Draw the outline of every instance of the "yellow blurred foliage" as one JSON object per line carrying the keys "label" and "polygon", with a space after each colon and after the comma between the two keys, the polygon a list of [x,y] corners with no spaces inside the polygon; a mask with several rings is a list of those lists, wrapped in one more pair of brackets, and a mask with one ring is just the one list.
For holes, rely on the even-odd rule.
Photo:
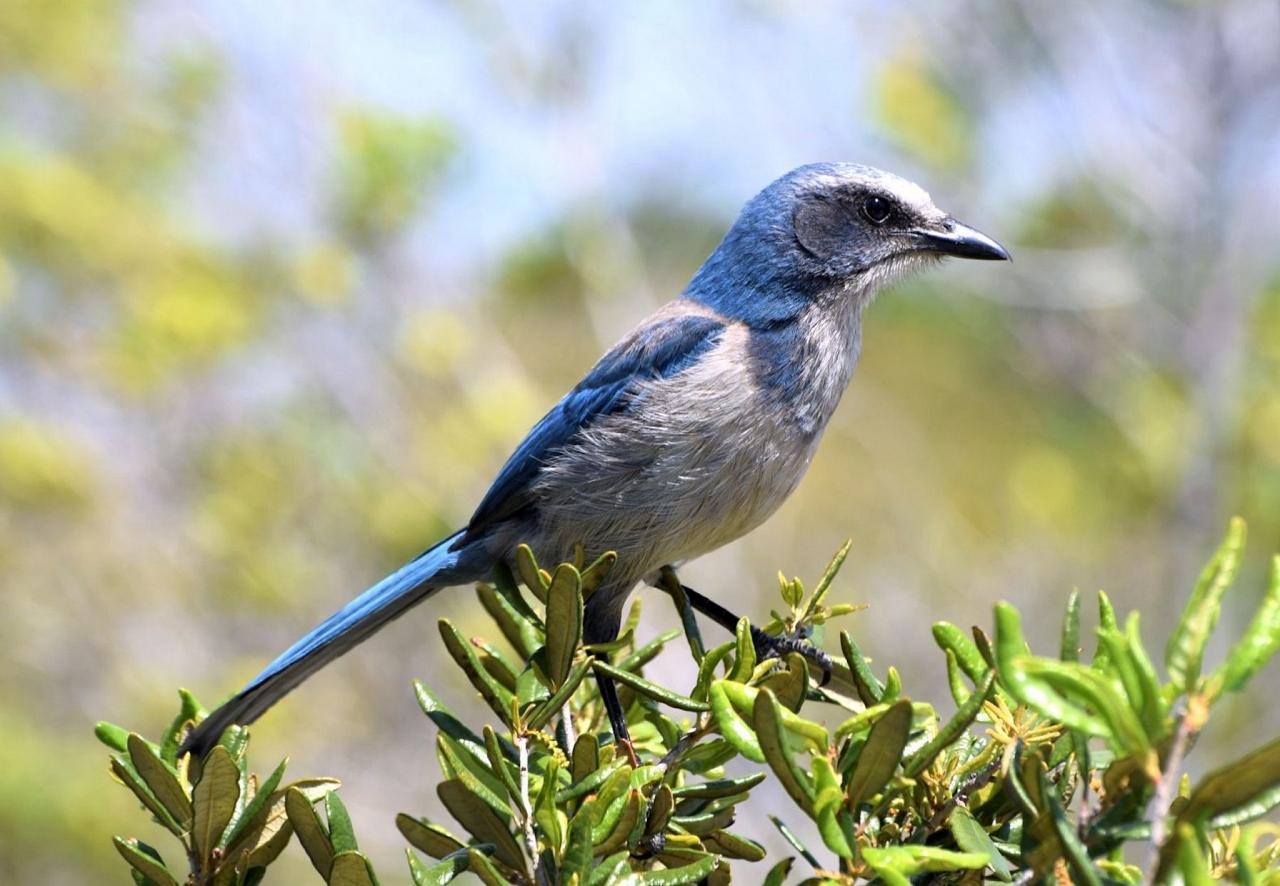
{"label": "yellow blurred foliage", "polygon": [[1044,446],[1033,446],[1017,455],[1008,472],[1007,481],[1012,503],[1020,514],[1050,528],[1058,530],[1067,529],[1076,516],[1079,485],[1076,468],[1068,457],[1060,451]]}
{"label": "yellow blurred foliage", "polygon": [[405,321],[399,343],[399,352],[404,362],[419,372],[430,377],[443,377],[455,369],[459,359],[473,347],[473,337],[469,323],[455,312],[441,308],[425,308],[413,312]]}
{"label": "yellow blurred foliage", "polygon": [[0,422],[0,505],[14,505],[27,508],[40,508],[82,505],[91,500],[96,484],[93,461],[87,453],[54,427],[28,419],[8,419]]}
{"label": "yellow blurred foliage", "polygon": [[936,170],[959,170],[967,165],[971,156],[972,124],[965,110],[918,53],[905,52],[883,66],[874,80],[874,109],[880,123],[894,141]]}

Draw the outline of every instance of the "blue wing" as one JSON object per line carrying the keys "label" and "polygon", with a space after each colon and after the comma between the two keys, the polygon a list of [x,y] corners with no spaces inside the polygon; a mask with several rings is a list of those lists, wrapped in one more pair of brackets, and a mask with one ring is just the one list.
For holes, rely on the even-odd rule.
{"label": "blue wing", "polygon": [[722,319],[703,315],[663,317],[631,334],[603,356],[587,376],[538,422],[509,459],[473,515],[459,544],[467,542],[492,524],[512,515],[534,503],[529,489],[546,462],[598,418],[627,408],[638,385],[646,381],[671,376],[691,365],[716,344],[726,327]]}

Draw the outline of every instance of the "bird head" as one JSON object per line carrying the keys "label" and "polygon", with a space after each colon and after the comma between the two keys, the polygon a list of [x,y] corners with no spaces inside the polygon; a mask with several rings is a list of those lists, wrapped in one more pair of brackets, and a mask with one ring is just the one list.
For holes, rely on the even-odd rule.
{"label": "bird head", "polygon": [[997,242],[938,209],[923,188],[898,176],[870,167],[841,163],[823,163],[800,167],[778,179],[749,201],[718,248],[691,282],[688,294],[734,316],[765,322],[787,319],[818,297],[851,292],[867,297],[884,285],[910,271],[944,257],[1008,261],[1009,253]]}

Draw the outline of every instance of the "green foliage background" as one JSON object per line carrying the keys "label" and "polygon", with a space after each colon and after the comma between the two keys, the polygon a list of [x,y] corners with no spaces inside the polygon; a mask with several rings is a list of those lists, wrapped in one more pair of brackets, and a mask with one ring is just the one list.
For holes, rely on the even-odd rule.
{"label": "green foliage background", "polygon": [[[847,535],[856,543],[844,578],[870,610],[852,630],[873,661],[893,660],[910,684],[947,696],[935,652],[900,645],[936,619],[966,624],[1001,596],[1044,618],[1024,625],[1034,649],[1056,635],[1057,602],[1071,587],[1104,584],[1122,609],[1142,609],[1150,636],[1163,636],[1227,513],[1247,515],[1255,542],[1240,584],[1261,587],[1266,553],[1280,546],[1280,194],[1274,97],[1280,84],[1271,4],[1116,4],[1088,20],[1032,2],[805,8],[752,2],[633,15],[568,8],[526,14],[483,3],[379,3],[350,19],[282,3],[274,16],[233,4],[198,11],[164,0],[8,0],[0,5],[0,568],[7,617],[0,622],[0,726],[19,765],[0,768],[0,880],[78,883],[120,873],[107,835],[133,805],[103,794],[101,753],[82,727],[105,714],[128,724],[167,723],[175,683],[213,701],[352,593],[463,519],[512,444],[610,340],[680,288],[750,191],[795,163],[838,156],[890,167],[926,183],[940,204],[1005,241],[1017,258],[1012,268],[948,266],[887,296],[870,312],[863,361],[809,478],[786,508],[751,540],[687,569],[690,585],[732,589],[745,612],[762,614],[773,591],[757,581],[780,563],[812,572]],[[423,638],[446,610],[466,633],[484,624],[466,593],[433,602],[291,698],[255,731],[257,753],[344,778],[365,848],[380,862],[399,853],[386,810],[442,811],[389,760],[434,766],[406,700],[409,680],[437,666]],[[1277,717],[1258,694],[1223,701],[1219,722],[1254,725]],[[1203,766],[1246,749],[1243,728],[1197,750]],[[664,654],[647,671],[662,683],[690,684],[687,662]],[[1254,600],[1228,599],[1223,634],[1239,636]],[[666,607],[650,606],[653,632],[675,625]],[[471,694],[459,685],[445,701],[465,711]],[[1254,685],[1275,685],[1274,664]]]}

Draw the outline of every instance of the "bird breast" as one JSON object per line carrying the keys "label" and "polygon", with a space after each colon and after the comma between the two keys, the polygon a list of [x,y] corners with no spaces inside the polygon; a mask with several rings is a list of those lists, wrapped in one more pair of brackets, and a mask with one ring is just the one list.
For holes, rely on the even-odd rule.
{"label": "bird breast", "polygon": [[[637,578],[663,565],[689,559],[731,542],[762,523],[782,504],[806,472],[820,436],[848,380],[857,344],[808,341],[809,335],[831,337],[832,329],[812,320],[788,340],[794,351],[761,353],[756,332],[740,324],[729,325],[717,346],[697,363],[672,376],[646,383],[633,399],[631,408],[597,421],[543,469],[538,483],[539,523],[560,548],[583,542],[589,550],[616,549],[620,567]],[[761,371],[761,359],[789,360],[792,374],[785,380],[776,371],[773,378]]]}

